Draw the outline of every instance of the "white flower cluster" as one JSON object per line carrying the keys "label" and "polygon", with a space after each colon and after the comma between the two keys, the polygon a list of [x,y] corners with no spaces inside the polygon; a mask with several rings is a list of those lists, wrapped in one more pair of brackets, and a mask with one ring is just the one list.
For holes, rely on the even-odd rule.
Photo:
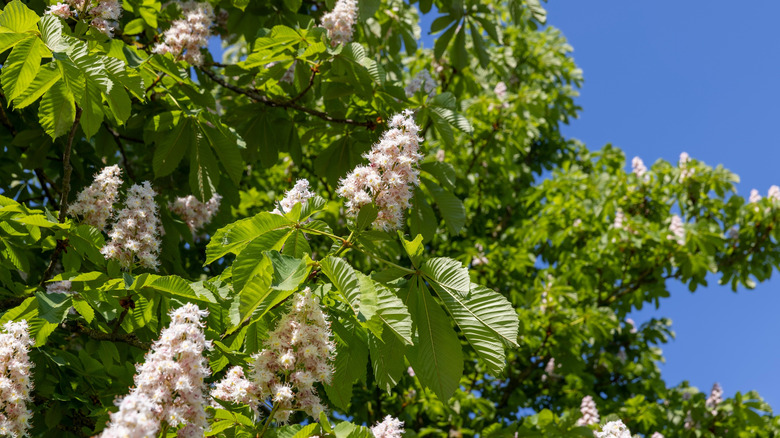
{"label": "white flower cluster", "polygon": [[589,395],[582,398],[580,410],[582,416],[577,420],[576,424],[579,426],[585,426],[599,423],[600,419],[598,411],[595,402],[591,396]]}
{"label": "white flower cluster", "polygon": [[494,89],[494,93],[495,93],[499,100],[503,101],[506,99],[507,95],[507,91],[508,89],[505,83],[502,81],[503,82],[498,82]]}
{"label": "white flower cluster", "polygon": [[761,201],[762,197],[757,189],[752,189],[750,193],[749,199],[749,203],[757,203]]}
{"label": "white flower cluster", "polygon": [[232,369],[211,394],[216,398],[229,401],[240,401],[254,407],[259,400],[271,398],[277,409],[274,419],[278,422],[286,422],[294,410],[301,410],[316,420],[324,408],[313,385],[317,382],[331,383],[333,371],[331,363],[336,346],[331,339],[330,324],[320,306],[319,299],[313,295],[311,289],[307,288],[294,296],[291,310],[281,317],[275,329],[269,333],[269,339],[265,342],[263,350],[253,356],[249,382],[242,375]]}
{"label": "white flower cluster", "polygon": [[101,436],[105,438],[118,437],[156,437],[163,422],[174,428],[183,426],[178,432],[179,437],[202,437],[209,426],[204,408],[206,404],[206,387],[203,379],[211,374],[202,351],[212,346],[205,338],[201,319],[209,313],[190,302],[170,313],[171,325],[162,331],[159,339],[154,344],[144,363],[136,366],[135,386],[127,396],[117,402],[120,411],[111,414],[110,423]]}
{"label": "white flower cluster", "polygon": [[625,220],[625,216],[623,210],[619,208],[616,213],[613,224],[613,228],[617,229],[621,229],[623,228],[623,224]]}
{"label": "white flower cluster", "polygon": [[211,27],[215,19],[213,9],[210,3],[191,0],[180,3],[183,18],[175,20],[168,30],[164,32],[164,42],[156,44],[152,52],[160,54],[171,53],[178,60],[183,60],[192,65],[201,65],[204,59],[200,48],[207,46]]}
{"label": "white flower cluster", "polygon": [[363,206],[373,201],[378,208],[378,216],[373,225],[377,228],[388,230],[401,228],[403,220],[403,211],[409,207],[414,188],[419,182],[419,170],[416,165],[422,157],[419,151],[419,143],[422,139],[418,136],[419,128],[414,121],[411,110],[406,110],[401,114],[393,116],[389,124],[390,128],[365,156],[371,164],[356,167],[353,171],[340,181],[340,185],[337,191],[339,195],[347,199],[348,214],[354,217]]}
{"label": "white flower cluster", "polygon": [[665,438],[664,435],[658,432],[654,432],[651,436],[650,438]]}
{"label": "white flower cluster", "polygon": [[77,196],[77,200],[70,205],[68,210],[69,214],[74,215],[81,216],[84,223],[91,225],[101,230],[104,230],[108,219],[112,216],[113,204],[116,201],[119,187],[122,183],[121,174],[121,170],[117,165],[102,168],[100,173],[96,175],[92,184],[81,191]]}
{"label": "white flower cluster", "polygon": [[429,97],[433,97],[436,93],[437,83],[428,70],[422,70],[415,76],[405,88],[406,97],[414,96],[418,91],[423,90]]}
{"label": "white flower cluster", "polygon": [[65,0],[49,7],[44,13],[54,15],[64,19],[75,17],[91,20],[90,24],[106,35],[112,37],[114,31],[118,25],[118,21],[123,11],[120,0]]}
{"label": "white flower cluster", "polygon": [[637,156],[632,159],[632,172],[640,178],[644,176],[647,171],[647,169],[643,161],[640,157]]}
{"label": "white flower cluster", "polygon": [[342,43],[346,44],[352,41],[354,26],[357,21],[358,5],[358,0],[338,0],[333,10],[322,17],[322,25],[328,32],[328,37],[330,38],[332,46],[337,46]]}
{"label": "white flower cluster", "polygon": [[705,403],[707,408],[711,409],[713,415],[716,413],[717,407],[723,400],[723,389],[719,383],[715,383],[712,388],[710,394]]}
{"label": "white flower cluster", "polygon": [[472,266],[486,265],[489,264],[489,260],[485,255],[483,246],[479,242],[474,245],[478,252],[478,254],[472,258],[472,263],[471,261]]}
{"label": "white flower cluster", "polygon": [[189,227],[193,235],[211,221],[212,217],[217,213],[222,199],[221,195],[215,193],[210,200],[204,203],[199,200],[193,195],[189,195],[185,197],[178,197],[173,203],[169,204],[169,209],[180,216]]}
{"label": "white flower cluster", "polygon": [[612,421],[603,426],[601,432],[595,432],[595,436],[598,438],[631,438],[632,436],[630,431],[620,419],[616,421]]}
{"label": "white flower cluster", "polygon": [[116,258],[125,269],[130,268],[136,257],[142,267],[156,269],[158,265],[159,239],[160,222],[154,197],[156,195],[149,182],[145,181],[142,185],[133,185],[128,191],[128,195],[123,209],[119,211],[115,222],[109,234],[111,241],[100,250],[107,259]]}
{"label": "white flower cluster", "polygon": [[283,199],[279,203],[278,207],[272,213],[283,215],[291,211],[295,205],[299,203],[303,204],[316,194],[309,190],[310,184],[308,180],[304,179],[299,179],[291,190],[287,191]]}
{"label": "white flower cluster", "polygon": [[71,281],[58,281],[50,283],[46,286],[46,292],[50,294],[69,294],[73,291],[71,289],[72,285]]}
{"label": "white flower cluster", "polygon": [[636,334],[637,332],[637,330],[635,322],[632,318],[626,318],[625,322],[628,327],[630,327],[629,331],[630,331],[631,334]]}
{"label": "white flower cluster", "polygon": [[31,400],[30,392],[32,388],[31,375],[30,370],[32,366],[28,354],[29,348],[35,343],[30,339],[27,320],[22,320],[18,322],[9,321],[3,325],[4,333],[0,334],[0,436],[9,436],[16,437],[26,435],[32,413],[27,405]]}
{"label": "white flower cluster", "polygon": [[674,240],[680,245],[684,245],[686,233],[685,234],[684,224],[680,216],[676,215],[673,215],[669,227],[669,231],[671,234],[667,236],[667,240]]}
{"label": "white flower cluster", "polygon": [[776,185],[772,185],[769,189],[768,194],[768,198],[775,202],[780,201],[780,187]]}
{"label": "white flower cluster", "polygon": [[678,165],[681,171],[679,179],[681,183],[682,182],[689,178],[694,173],[694,169],[688,167],[690,161],[690,157],[688,153],[682,152],[680,155]]}
{"label": "white flower cluster", "polygon": [[389,415],[384,418],[383,422],[379,422],[371,428],[371,430],[375,438],[400,438],[404,432],[403,425],[404,427],[404,422]]}
{"label": "white flower cluster", "polygon": [[560,377],[555,371],[558,366],[560,366],[556,364],[555,358],[551,358],[546,364],[544,369],[544,373],[541,377],[542,382],[548,381],[548,378],[556,378]]}

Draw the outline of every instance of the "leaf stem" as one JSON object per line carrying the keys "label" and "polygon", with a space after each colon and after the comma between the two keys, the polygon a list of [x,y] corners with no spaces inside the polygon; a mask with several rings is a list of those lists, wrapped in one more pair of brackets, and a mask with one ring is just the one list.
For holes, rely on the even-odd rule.
{"label": "leaf stem", "polygon": [[335,240],[342,241],[340,242],[345,243],[349,241],[349,240],[324,231],[316,230],[304,227],[301,227],[300,230],[306,232],[310,234],[316,234],[325,236]]}
{"label": "leaf stem", "polygon": [[275,404],[269,414],[268,418],[263,427],[263,428],[256,438],[262,438],[266,432],[272,421],[275,414],[279,408],[280,404]]}
{"label": "leaf stem", "polygon": [[386,264],[409,274],[415,274],[417,271],[401,266],[395,263],[388,260],[382,258],[358,246],[353,246],[353,248],[361,252],[378,261]]}

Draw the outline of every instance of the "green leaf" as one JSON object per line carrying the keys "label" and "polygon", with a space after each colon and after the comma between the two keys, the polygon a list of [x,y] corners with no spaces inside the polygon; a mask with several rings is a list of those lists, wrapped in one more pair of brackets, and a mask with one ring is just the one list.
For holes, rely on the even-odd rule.
{"label": "green leaf", "polygon": [[347,411],[352,398],[352,388],[356,380],[365,378],[368,355],[368,349],[362,332],[359,326],[349,321],[343,325],[339,322],[334,320],[332,326],[336,338],[337,354],[334,363],[334,372],[331,384],[323,384],[329,400],[337,407]]}
{"label": "green leaf", "polygon": [[203,202],[207,202],[214,194],[219,184],[220,173],[218,165],[210,147],[207,142],[202,136],[200,131],[195,136],[190,152],[190,171],[189,178],[190,188],[195,195]]}
{"label": "green leaf", "polygon": [[253,315],[258,318],[262,316],[271,307],[274,300],[281,296],[284,291],[279,291],[271,288],[271,281],[273,273],[273,268],[269,259],[265,257],[260,261],[261,266],[258,270],[258,274],[248,281],[240,293],[239,312],[241,322],[248,320]]}
{"label": "green leaf", "polygon": [[468,53],[466,47],[465,30],[465,26],[461,26],[456,35],[454,43],[451,48],[450,55],[453,66],[458,70],[461,70],[465,68],[469,61]]}
{"label": "green leaf", "polygon": [[368,343],[371,360],[372,368],[378,387],[390,393],[400,380],[404,370],[404,346],[397,336],[390,333],[383,335],[384,340],[379,338],[370,332],[368,338]]}
{"label": "green leaf", "polygon": [[[105,57],[94,54],[90,54],[86,43],[72,37],[62,37],[69,47],[66,52],[68,57],[78,69],[84,77],[93,80],[99,87],[102,92],[109,95],[113,88],[113,83],[109,77],[104,62]],[[111,104],[110,98],[108,103]]]}
{"label": "green leaf", "polygon": [[100,128],[102,124],[104,117],[101,92],[97,83],[89,78],[85,78],[85,86],[83,98],[79,105],[82,109],[81,121],[80,121],[83,132],[88,139],[95,135]]}
{"label": "green leaf", "polygon": [[13,47],[20,41],[30,36],[29,35],[20,33],[0,33],[0,53],[2,53],[9,49]]}
{"label": "green leaf", "polygon": [[47,47],[53,52],[63,52],[68,48],[68,44],[62,39],[62,23],[60,19],[53,15],[45,15],[41,18],[39,26],[41,33],[41,37]]}
{"label": "green leaf", "polygon": [[469,293],[471,286],[470,279],[467,268],[463,267],[461,263],[455,260],[448,258],[432,258],[425,261],[420,269],[421,272],[429,282],[433,282],[453,293],[465,298]]}
{"label": "green leaf", "polygon": [[356,233],[364,230],[371,226],[378,216],[378,210],[373,204],[369,204],[362,207],[361,208],[357,216],[356,223]]}
{"label": "green leaf", "polygon": [[45,47],[42,41],[35,36],[31,36],[17,43],[4,63],[0,76],[0,80],[4,92],[8,100],[13,100],[22,94],[34,80],[39,70],[42,57],[45,53]]}
{"label": "green leaf", "polygon": [[156,132],[157,137],[155,141],[157,144],[152,163],[154,171],[155,177],[158,178],[168,175],[174,171],[190,147],[196,140],[195,126],[191,119],[178,113],[163,113],[154,117],[153,123],[157,126],[167,126],[171,123],[175,123],[172,129],[166,132]]}
{"label": "green leaf", "polygon": [[401,231],[398,231],[399,237],[406,252],[411,259],[412,263],[415,267],[419,267],[423,252],[424,247],[422,243],[423,237],[421,234],[417,234],[417,236],[411,241],[407,241],[404,237]]}
{"label": "green leaf", "polygon": [[450,289],[442,287],[436,283],[430,283],[465,335],[469,342],[478,354],[486,363],[490,372],[497,376],[505,366],[505,356],[504,345],[518,347],[517,340],[519,321],[516,311],[504,296],[490,289],[471,283],[471,289],[468,295],[464,297]]}
{"label": "green leaf", "polygon": [[68,132],[71,128],[75,119],[75,104],[73,96],[63,83],[58,82],[49,89],[44,95],[39,106],[39,110],[38,114],[40,123],[46,133],[54,139]]}
{"label": "green leaf", "polygon": [[276,251],[269,251],[265,252],[273,267],[273,272],[271,286],[273,289],[284,290],[295,290],[306,278],[310,271],[305,260],[300,259],[281,254]]}
{"label": "green leaf", "polygon": [[146,101],[146,93],[143,78],[133,70],[128,69],[126,65],[121,59],[110,57],[105,57],[104,62],[109,77],[113,83],[122,85],[135,97],[141,101]]}
{"label": "green leaf", "polygon": [[68,310],[70,309],[72,303],[72,299],[71,295],[63,294],[47,294],[40,292],[36,292],[36,296],[38,303],[38,310],[39,316],[48,322],[55,324],[59,324],[64,320]]}
{"label": "green leaf", "polygon": [[[38,99],[56,83],[61,77],[61,72],[53,62],[42,66],[42,67],[31,84],[24,93],[17,97],[13,102],[15,109],[21,109],[27,107]],[[1,37],[5,34],[0,34]]]}
{"label": "green leaf", "polygon": [[456,187],[456,172],[454,167],[448,163],[437,161],[428,161],[420,164],[420,169],[434,176],[438,182],[443,188],[452,192]]}
{"label": "green leaf", "polygon": [[426,199],[425,193],[419,188],[415,187],[415,194],[412,200],[412,204],[410,214],[410,233],[413,235],[422,235],[427,242],[434,238],[437,228],[437,220],[434,211]]}
{"label": "green leaf", "polygon": [[[328,256],[320,262],[322,273],[326,275],[333,283],[336,288],[341,294],[346,302],[350,307],[356,317],[360,314],[361,304],[360,300],[361,295],[359,279],[354,269],[344,260],[338,257]],[[365,317],[361,320],[365,321]]]}
{"label": "green leaf", "polygon": [[18,0],[15,0],[7,4],[0,15],[0,26],[17,33],[22,33],[35,30],[40,18],[22,2]]}
{"label": "green leaf", "polygon": [[442,402],[446,402],[452,395],[457,387],[463,372],[463,355],[459,339],[450,324],[450,320],[428,291],[421,278],[417,277],[410,282],[405,299],[407,305],[418,333],[418,341],[412,346],[407,349],[407,357],[421,383],[432,390]]}
{"label": "green leaf", "polygon": [[[188,282],[180,277],[173,275],[156,278],[151,284],[144,286],[149,287],[173,297],[181,298],[185,300],[194,300],[216,303],[216,298],[210,293],[207,295],[198,295]],[[201,293],[208,290],[204,289],[201,289]]]}
{"label": "green leaf", "polygon": [[229,253],[238,254],[252,241],[265,233],[275,230],[290,229],[294,223],[280,215],[274,214],[267,212],[263,212],[251,218],[243,219],[220,229],[213,235],[206,248],[206,260],[205,264],[209,264]]}
{"label": "green leaf", "polygon": [[440,186],[425,178],[421,178],[431,193],[438,207],[439,211],[451,234],[458,234],[464,227],[466,220],[466,212],[462,201],[449,191],[443,190]]}
{"label": "green leaf", "polygon": [[[374,287],[376,291],[377,308],[376,317],[384,323],[387,328],[399,339],[405,344],[411,345],[413,336],[412,319],[408,309],[401,299],[389,288],[379,282],[374,282]],[[385,330],[381,338],[390,343],[388,332]]]}
{"label": "green leaf", "polygon": [[5,312],[0,319],[0,327],[10,321],[29,320],[38,316],[38,306],[37,297],[28,297],[21,304]]}
{"label": "green leaf", "polygon": [[284,0],[284,4],[287,9],[292,12],[297,12],[300,8],[302,4],[302,0]]}
{"label": "green leaf", "polygon": [[236,185],[240,182],[245,166],[239,149],[245,148],[245,141],[237,134],[235,130],[221,123],[215,115],[203,115],[209,123],[199,123],[200,128],[204,135],[219,158],[221,164],[225,167],[228,175]]}
{"label": "green leaf", "polygon": [[287,239],[284,244],[282,251],[285,254],[298,258],[302,257],[306,254],[311,254],[312,250],[304,233],[300,230],[295,230]]}
{"label": "green leaf", "polygon": [[91,323],[94,319],[95,314],[93,309],[86,300],[82,299],[78,299],[74,298],[72,302],[73,306],[78,313],[82,315],[87,323]]}
{"label": "green leaf", "polygon": [[241,291],[246,283],[258,273],[258,269],[262,266],[261,261],[265,252],[271,250],[279,250],[290,232],[288,229],[284,228],[269,231],[260,235],[249,243],[237,256],[232,266],[232,272],[233,286],[235,291]]}
{"label": "green leaf", "polygon": [[455,21],[441,36],[439,36],[436,40],[434,44],[434,55],[435,59],[441,59],[455,32],[458,27],[459,21]]}

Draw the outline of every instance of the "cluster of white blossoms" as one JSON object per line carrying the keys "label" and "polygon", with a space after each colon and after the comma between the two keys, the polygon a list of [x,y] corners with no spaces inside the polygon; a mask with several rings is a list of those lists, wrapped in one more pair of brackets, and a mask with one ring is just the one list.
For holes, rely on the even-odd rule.
{"label": "cluster of white blossoms", "polygon": [[626,325],[631,328],[629,330],[631,334],[633,334],[637,333],[637,330],[635,322],[632,318],[626,318],[625,321]]}
{"label": "cluster of white blossoms", "polygon": [[291,211],[295,205],[299,203],[302,204],[306,202],[316,194],[309,190],[310,184],[307,179],[299,179],[291,190],[286,192],[284,198],[280,201],[278,206],[272,213],[283,215]]}
{"label": "cluster of white blossoms", "polygon": [[654,432],[651,436],[650,438],[665,438],[664,435],[658,432]]}
{"label": "cluster of white blossoms", "polygon": [[129,189],[124,209],[120,210],[112,229],[108,234],[111,239],[100,251],[107,259],[116,258],[125,269],[129,269],[137,258],[141,266],[152,269],[156,269],[158,265],[160,219],[158,215],[158,209],[154,199],[155,193],[149,182],[145,181],[140,185],[134,185]]}
{"label": "cluster of white blossoms", "polygon": [[710,408],[714,416],[717,411],[717,407],[723,400],[723,389],[719,383],[715,383],[712,388],[710,394],[705,403],[705,407]]}
{"label": "cluster of white blossoms", "polygon": [[776,185],[771,185],[768,191],[768,199],[769,197],[773,202],[780,201],[780,187]]}
{"label": "cluster of white blossoms", "polygon": [[752,189],[750,193],[749,199],[749,203],[757,203],[761,201],[762,197],[757,189]]}
{"label": "cluster of white blossoms", "polygon": [[582,398],[580,410],[581,412],[581,418],[578,419],[576,423],[579,426],[585,426],[599,423],[600,419],[598,411],[595,402],[591,396],[588,395]]}
{"label": "cluster of white blossoms", "polygon": [[117,0],[67,0],[48,7],[45,13],[57,16],[64,19],[71,18],[78,18],[90,20],[90,24],[106,35],[112,37],[114,31],[118,25],[118,21],[123,11],[121,2]]}
{"label": "cluster of white blossoms", "polygon": [[58,281],[47,284],[46,288],[46,292],[50,294],[69,294],[73,291],[71,289],[72,285],[71,281]]}
{"label": "cluster of white blossoms", "polygon": [[690,155],[686,152],[682,152],[680,155],[678,165],[681,171],[679,178],[681,182],[685,181],[688,178],[694,173],[694,169],[688,167],[690,160]]}
{"label": "cluster of white blossoms", "polygon": [[680,245],[685,245],[685,234],[684,223],[679,215],[673,215],[669,227],[669,231],[671,234],[667,236],[667,240],[674,240]]}
{"label": "cluster of white blossoms", "polygon": [[560,377],[555,371],[558,366],[560,366],[556,364],[555,358],[551,358],[546,364],[544,369],[544,373],[541,377],[542,382],[548,381],[548,378],[556,378]]}
{"label": "cluster of white blossoms", "polygon": [[119,186],[122,184],[121,174],[121,170],[116,164],[102,169],[99,174],[96,175],[92,184],[81,191],[77,196],[77,200],[70,205],[68,210],[69,214],[82,217],[82,222],[93,226],[104,231],[108,219],[112,216],[113,205],[117,198]]}
{"label": "cluster of white blossoms", "polygon": [[189,227],[193,235],[211,221],[212,217],[218,212],[222,197],[220,194],[214,194],[210,200],[204,203],[199,200],[193,195],[189,195],[185,197],[178,197],[173,203],[169,204],[169,209],[180,216]]}
{"label": "cluster of white blossoms", "polygon": [[428,70],[423,70],[419,72],[415,76],[405,88],[406,97],[414,96],[418,91],[423,90],[429,97],[433,97],[436,93],[436,89],[438,85],[435,79],[433,78]]}
{"label": "cluster of white blossoms", "polygon": [[475,243],[475,247],[479,253],[473,257],[471,262],[472,266],[486,265],[489,264],[489,260],[485,255],[483,246],[479,243]]}
{"label": "cluster of white blossoms", "polygon": [[354,26],[357,21],[358,7],[358,0],[338,0],[333,10],[322,17],[322,25],[328,32],[328,37],[330,38],[332,46],[337,46],[342,43],[346,44],[352,41]]}
{"label": "cluster of white blossoms", "polygon": [[212,345],[206,340],[201,319],[209,313],[190,302],[170,313],[171,325],[162,331],[159,339],[153,344],[151,352],[147,354],[145,362],[136,366],[135,386],[127,396],[116,402],[119,411],[110,415],[110,423],[101,436],[105,438],[116,437],[154,437],[158,435],[163,423],[172,428],[183,426],[178,432],[178,437],[202,437],[209,427],[205,410],[206,402],[206,386],[203,379],[211,374],[202,351]]}
{"label": "cluster of white blossoms", "polygon": [[640,178],[644,176],[647,171],[647,169],[643,161],[640,157],[637,156],[632,159],[632,172]]}
{"label": "cluster of white blossoms", "polygon": [[4,331],[0,336],[0,436],[10,436],[15,437],[27,435],[27,431],[32,414],[27,405],[31,400],[30,393],[32,389],[31,374],[30,370],[32,366],[28,356],[29,348],[35,343],[30,339],[27,321],[22,320],[18,322],[9,321],[3,325]]}
{"label": "cluster of white blossoms", "polygon": [[320,306],[319,299],[311,293],[310,287],[294,295],[292,306],[289,312],[282,315],[275,329],[271,331],[262,351],[254,355],[248,382],[236,369],[231,369],[226,377],[216,385],[212,396],[223,400],[239,402],[248,404],[254,408],[259,401],[270,398],[276,409],[274,420],[283,424],[288,420],[293,411],[299,410],[316,419],[324,409],[314,386],[316,382],[330,383],[333,375],[332,358],[335,351],[335,345],[331,338],[330,325]]}
{"label": "cluster of white blossoms", "polygon": [[621,420],[609,422],[601,428],[601,432],[595,432],[595,436],[598,438],[633,438],[630,431]]}
{"label": "cluster of white blossoms", "polygon": [[191,0],[180,3],[183,18],[175,20],[168,30],[164,32],[164,41],[155,45],[153,52],[160,54],[171,53],[178,60],[183,60],[192,65],[201,65],[204,59],[200,48],[207,46],[211,27],[215,19],[213,9],[210,3]]}
{"label": "cluster of white blossoms", "polygon": [[498,83],[497,84],[494,88],[494,92],[498,98],[498,99],[502,101],[506,99],[507,95],[507,91],[508,89],[505,83],[503,81]]}
{"label": "cluster of white blossoms", "polygon": [[622,229],[624,224],[623,224],[625,220],[625,216],[623,210],[619,208],[618,207],[613,223],[613,228],[618,229]]}
{"label": "cluster of white blossoms", "polygon": [[365,156],[371,164],[357,167],[341,181],[337,193],[346,199],[347,213],[352,216],[356,216],[360,208],[373,201],[378,208],[378,216],[373,225],[377,228],[385,230],[399,229],[403,224],[403,211],[409,207],[414,188],[419,182],[419,170],[416,165],[422,157],[419,151],[419,144],[422,139],[418,136],[419,128],[416,124],[409,109],[400,114],[393,116],[389,123],[390,128]]}
{"label": "cluster of white blossoms", "polygon": [[389,415],[384,418],[383,422],[379,422],[371,428],[371,430],[375,438],[400,438],[404,432],[403,425],[404,427],[404,422]]}

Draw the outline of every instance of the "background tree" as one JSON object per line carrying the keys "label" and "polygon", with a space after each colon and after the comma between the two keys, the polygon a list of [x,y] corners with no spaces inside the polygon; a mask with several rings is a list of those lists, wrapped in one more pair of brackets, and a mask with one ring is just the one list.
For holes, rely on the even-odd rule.
{"label": "background tree", "polygon": [[[780,189],[763,198],[734,195],[735,175],[682,155],[678,163],[634,161],[626,174],[626,156],[610,145],[596,152],[562,136],[559,127],[577,115],[575,100],[582,77],[568,53],[572,50],[556,29],[544,26],[545,11],[537,1],[10,1],[0,14],[0,49],[2,49],[0,322],[27,320],[35,346],[31,435],[116,433],[127,417],[121,414],[171,383],[148,363],[186,363],[193,382],[213,384],[214,392],[200,391],[198,385],[175,389],[169,405],[190,412],[185,401],[203,396],[209,436],[333,435],[338,437],[373,433],[366,426],[390,415],[404,421],[407,436],[590,436],[598,423],[621,418],[634,433],[649,436],[775,436],[778,425],[768,406],[754,392],[724,400],[685,387],[668,388],[657,366],[661,346],[671,336],[669,321],[654,320],[639,327],[625,317],[648,302],[660,306],[668,281],[681,281],[692,290],[718,275],[719,282],[750,287],[769,277],[779,262],[774,225],[780,213]],[[151,434],[184,434],[198,422],[174,409],[150,423]],[[278,346],[291,342],[290,320],[318,340],[322,357]],[[429,32],[437,34],[433,49],[419,49],[419,11],[436,15]],[[333,348],[333,369],[303,379],[298,373],[317,370],[303,358],[324,361]],[[210,34],[223,38],[223,60],[205,50]],[[391,436],[398,424],[390,419],[372,434]],[[184,346],[171,334],[186,333],[198,341]],[[324,406],[304,394],[314,387]],[[209,367],[197,362],[203,350]]]}

